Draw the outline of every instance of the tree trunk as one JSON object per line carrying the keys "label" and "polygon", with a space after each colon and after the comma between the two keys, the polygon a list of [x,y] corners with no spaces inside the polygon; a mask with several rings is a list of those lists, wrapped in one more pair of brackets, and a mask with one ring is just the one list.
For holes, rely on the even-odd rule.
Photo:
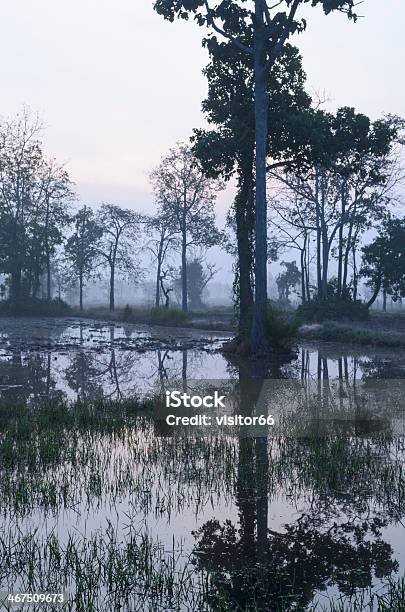
{"label": "tree trunk", "polygon": [[188,297],[187,293],[188,289],[187,276],[187,254],[186,233],[183,229],[182,238],[182,251],[181,255],[182,263],[181,275],[182,285],[182,308],[183,312],[188,312]]}
{"label": "tree trunk", "polygon": [[317,252],[316,255],[317,277],[317,298],[320,299],[322,291],[322,281],[321,250],[321,234],[320,217],[319,194],[319,177],[318,170],[316,170],[315,180],[316,220],[316,248]]}
{"label": "tree trunk", "polygon": [[47,252],[46,257],[46,263],[47,283],[47,302],[50,303],[52,298],[51,291],[51,270],[50,257],[49,252]]}
{"label": "tree trunk", "polygon": [[251,348],[254,353],[268,353],[267,324],[267,214],[266,191],[266,161],[268,126],[268,109],[266,69],[266,48],[267,38],[264,20],[262,3],[256,0],[255,5],[254,61],[255,67],[255,123],[256,163],[255,217],[255,298],[252,331],[251,336]]}
{"label": "tree trunk", "polygon": [[357,271],[356,254],[355,241],[353,244],[352,251],[353,273],[353,300],[355,301],[357,300],[358,286],[358,276]]}
{"label": "tree trunk", "polygon": [[308,236],[308,245],[306,251],[306,259],[305,266],[306,280],[307,300],[309,303],[311,299],[310,284],[310,278],[309,274],[310,268],[310,236]]}
{"label": "tree trunk", "polygon": [[[356,213],[356,206],[354,206],[353,212],[351,216],[348,233],[346,249],[345,250],[343,270],[343,274],[342,289],[343,295],[345,295],[347,291],[347,284],[348,270],[349,258],[350,250],[352,246],[352,242],[353,226]],[[357,192],[355,196],[357,199]]]}
{"label": "tree trunk", "polygon": [[385,288],[383,290],[383,312],[386,312],[387,308],[387,292]]}
{"label": "tree trunk", "polygon": [[370,299],[366,304],[367,308],[370,308],[374,303],[377,298],[381,288],[381,279],[379,279],[376,283],[375,287],[374,292]]}
{"label": "tree trunk", "polygon": [[305,267],[305,262],[304,260],[305,256],[305,252],[302,248],[301,253],[301,302],[305,304],[306,298],[306,286]]}
{"label": "tree trunk", "polygon": [[159,255],[158,257],[158,263],[157,268],[156,283],[155,302],[155,306],[157,309],[160,305],[160,285],[161,267],[161,263]]}
{"label": "tree trunk", "polygon": [[[32,276],[29,280],[28,289],[28,295],[32,295],[32,298],[36,299],[39,291],[40,283],[40,274],[38,270],[35,270],[34,274],[34,278],[32,281]],[[31,286],[32,288],[32,293],[31,290]]]}
{"label": "tree trunk", "polygon": [[110,281],[109,302],[109,308],[110,312],[114,312],[115,308],[115,264],[113,263],[111,264],[110,273]]}
{"label": "tree trunk", "polygon": [[307,235],[305,235],[303,247],[300,251],[301,276],[301,298],[302,304],[306,302],[307,289],[306,284],[306,267]]}
{"label": "tree trunk", "polygon": [[11,300],[15,305],[19,305],[21,302],[21,288],[22,272],[20,268],[13,271],[11,275]]}
{"label": "tree trunk", "polygon": [[345,215],[345,189],[344,182],[342,182],[341,193],[341,222],[339,227],[338,238],[338,275],[337,282],[338,286],[337,291],[339,298],[342,298],[343,294],[342,289],[343,267],[343,236],[344,232],[343,219]]}
{"label": "tree trunk", "polygon": [[250,329],[250,316],[253,303],[253,295],[251,279],[252,275],[252,246],[251,242],[253,233],[254,201],[253,178],[253,154],[244,166],[240,171],[240,186],[239,191],[235,199],[235,210],[236,230],[238,257],[238,275],[239,285],[238,289],[239,311],[239,335],[241,338],[249,335]]}
{"label": "tree trunk", "polygon": [[322,300],[326,300],[328,296],[328,285],[327,287],[328,279],[328,261],[329,255],[328,240],[327,235],[325,231],[323,231],[322,238],[322,292],[321,290]]}
{"label": "tree trunk", "polygon": [[80,311],[83,311],[83,276],[81,273],[79,276],[79,305]]}
{"label": "tree trunk", "polygon": [[321,204],[320,225],[322,240],[322,274],[321,297],[324,300],[326,300],[328,296],[328,291],[327,287],[328,279],[329,248],[328,232],[325,220],[325,190],[324,179],[322,176],[321,183]]}

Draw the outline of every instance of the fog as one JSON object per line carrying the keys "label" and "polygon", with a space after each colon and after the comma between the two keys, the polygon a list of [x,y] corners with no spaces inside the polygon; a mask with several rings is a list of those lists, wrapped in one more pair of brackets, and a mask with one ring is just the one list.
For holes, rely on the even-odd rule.
{"label": "fog", "polygon": [[[206,92],[206,83],[201,71],[207,61],[207,54],[201,47],[202,30],[191,22],[167,23],[155,13],[151,0],[58,0],[27,1],[1,2],[0,17],[4,26],[0,42],[2,95],[1,114],[12,115],[25,104],[39,114],[45,124],[45,146],[58,160],[64,160],[77,189],[80,201],[92,205],[105,201],[147,212],[154,210],[148,175],[161,157],[176,141],[188,139],[194,128],[204,125],[201,104]],[[402,75],[402,59],[405,46],[401,29],[405,19],[405,5],[399,0],[368,0],[358,7],[363,17],[351,24],[343,15],[324,16],[321,11],[307,8],[308,30],[291,41],[301,49],[309,88],[327,98],[330,110],[348,104],[375,118],[386,112],[405,116],[405,87]],[[232,265],[231,258],[218,249],[213,249],[209,259],[216,261],[219,269],[217,281],[231,283]],[[234,194],[234,186],[230,185],[218,198],[217,211],[219,225],[223,225]],[[270,274],[277,275],[278,265],[273,263]],[[294,254],[285,254],[284,258],[293,258]]]}

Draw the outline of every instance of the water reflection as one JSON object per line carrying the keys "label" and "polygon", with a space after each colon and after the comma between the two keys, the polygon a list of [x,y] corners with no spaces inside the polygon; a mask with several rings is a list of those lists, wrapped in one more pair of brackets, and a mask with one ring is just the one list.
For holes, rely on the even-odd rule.
{"label": "water reflection", "polygon": [[[305,345],[292,354],[275,355],[269,360],[246,361],[226,358],[216,350],[221,338],[181,332],[172,340],[163,333],[127,326],[71,322],[48,327],[49,323],[26,324],[25,331],[18,328],[3,329],[0,346],[0,398],[29,404],[41,399],[112,397],[119,399],[135,393],[162,391],[169,380],[178,379],[186,390],[193,379],[231,379],[236,412],[248,416],[260,400],[264,378],[289,384],[296,402],[292,403],[278,435],[247,436],[239,429],[230,434],[198,436],[178,430],[171,436],[145,415],[118,431],[70,430],[59,449],[54,431],[44,432],[52,442],[52,454],[40,440],[30,456],[34,469],[19,480],[17,471],[10,471],[0,491],[4,515],[32,516],[48,533],[54,530],[62,540],[68,530],[86,534],[113,521],[123,541],[127,524],[143,524],[168,547],[180,541],[186,565],[192,558],[195,568],[210,572],[212,583],[205,596],[205,610],[303,610],[324,593],[351,595],[357,589],[382,586],[389,577],[404,573],[403,524],[405,513],[404,438],[400,435],[402,394],[401,385],[387,383],[386,378],[402,378],[405,356],[327,345]],[[8,461],[20,461],[9,449]]]}
{"label": "water reflection", "polygon": [[[118,399],[138,393],[152,392],[169,379],[185,380],[189,378],[223,379],[236,377],[240,364],[222,355],[218,350],[225,337],[217,334],[208,335],[182,331],[173,335],[173,331],[140,329],[134,326],[57,320],[54,324],[39,320],[20,324],[9,320],[2,323],[0,329],[0,397],[12,401],[25,402],[58,397],[90,399],[102,396]],[[267,365],[262,361],[255,365],[256,371],[247,376],[275,378],[285,377],[301,379],[301,381],[338,379],[346,383],[364,379],[405,377],[405,354],[398,353],[395,357],[383,350],[377,351],[357,350],[335,345],[308,345],[291,354],[275,354]]]}
{"label": "water reflection", "polygon": [[[210,519],[193,532],[196,542],[194,549],[196,567],[213,575],[213,587],[206,598],[213,609],[277,611],[305,610],[324,593],[331,589],[340,595],[350,597],[360,589],[369,589],[389,578],[401,568],[392,545],[386,538],[384,531],[393,523],[401,533],[405,513],[402,471],[404,456],[403,440],[389,435],[376,439],[365,435],[376,432],[372,427],[371,432],[363,429],[337,436],[331,431],[329,436],[318,437],[316,430],[310,435],[287,435],[277,438],[239,436],[237,477],[234,492],[239,521]],[[318,350],[316,395],[311,395],[314,385],[305,384],[306,411],[293,414],[295,419],[305,419],[315,406],[317,412],[330,409],[332,401],[338,397],[338,407],[354,408],[355,422],[359,405],[364,406],[362,391],[356,392],[356,364],[350,371],[347,357],[338,357],[338,393],[334,397],[333,386],[329,381],[328,359]],[[259,398],[260,386],[256,381],[263,376],[263,364],[239,367],[239,402],[237,409],[241,414],[250,415]],[[296,508],[295,516],[291,522],[280,521],[274,527],[269,516],[271,505],[283,498],[284,512],[288,505]],[[308,351],[302,349],[301,380],[307,381],[311,376]]]}
{"label": "water reflection", "polygon": [[69,399],[94,399],[102,396],[117,399],[138,394],[154,392],[164,380],[171,378],[186,380],[188,376],[200,376],[220,373],[228,377],[227,365],[216,351],[225,338],[217,334],[210,334],[206,337],[192,332],[183,332],[173,337],[158,328],[154,333],[128,325],[87,323],[77,322],[52,326],[46,321],[26,322],[21,330],[16,321],[3,324],[0,342],[0,398],[10,401],[24,403],[57,397]]}

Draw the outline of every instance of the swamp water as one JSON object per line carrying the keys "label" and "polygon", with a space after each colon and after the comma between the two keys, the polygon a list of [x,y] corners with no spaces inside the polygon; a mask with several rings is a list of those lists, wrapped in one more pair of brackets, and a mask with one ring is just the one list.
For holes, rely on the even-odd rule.
{"label": "swamp water", "polygon": [[[402,409],[405,353],[374,352],[330,345],[305,345],[266,364],[229,361],[218,351],[227,334],[103,323],[98,321],[1,319],[0,324],[1,469],[0,590],[66,592],[66,610],[208,610],[402,610],[405,566],[405,511],[403,414]],[[184,384],[201,378],[227,381],[238,390],[239,408],[256,402],[259,381],[268,378],[290,383],[305,391],[302,407],[293,406],[282,427],[267,436],[249,436],[237,431],[197,431],[185,428],[169,433],[152,417],[145,398],[153,397],[167,380],[178,379]],[[339,416],[328,420],[322,411],[337,408]],[[376,400],[365,404],[365,393]],[[126,401],[137,395],[137,403]]]}

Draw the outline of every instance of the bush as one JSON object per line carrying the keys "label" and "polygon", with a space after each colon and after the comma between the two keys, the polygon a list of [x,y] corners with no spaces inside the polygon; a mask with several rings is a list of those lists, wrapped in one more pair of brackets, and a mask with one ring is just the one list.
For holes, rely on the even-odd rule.
{"label": "bush", "polygon": [[267,310],[267,332],[269,340],[272,346],[281,346],[293,338],[296,334],[299,326],[297,321],[287,314],[281,312],[270,303],[269,302]]}
{"label": "bush", "polygon": [[0,315],[7,316],[65,316],[71,314],[71,309],[69,305],[60,298],[55,298],[49,302],[38,298],[25,298],[21,304],[17,305],[10,300],[6,300],[0,303]]}
{"label": "bush", "polygon": [[300,305],[296,311],[296,315],[298,322],[321,322],[327,320],[347,320],[352,321],[367,320],[369,316],[369,312],[367,306],[359,301],[340,300],[331,298],[326,300],[313,300]]}
{"label": "bush", "polygon": [[127,304],[124,309],[122,317],[122,319],[124,322],[128,322],[132,320],[133,318],[133,309]]}
{"label": "bush", "polygon": [[377,346],[393,348],[405,347],[405,336],[400,332],[385,329],[363,328],[357,324],[343,323],[329,321],[326,325],[309,326],[300,330],[301,336],[307,339],[312,339],[350,344],[356,344],[370,346]]}
{"label": "bush", "polygon": [[189,315],[181,310],[173,308],[155,307],[150,310],[150,319],[151,323],[160,324],[180,324],[185,322],[189,319]]}
{"label": "bush", "polygon": [[129,323],[134,323],[170,325],[179,325],[184,323],[189,320],[189,315],[179,309],[173,308],[167,308],[162,306],[150,308],[144,307],[132,307],[127,304],[121,313],[119,317],[123,321]]}

